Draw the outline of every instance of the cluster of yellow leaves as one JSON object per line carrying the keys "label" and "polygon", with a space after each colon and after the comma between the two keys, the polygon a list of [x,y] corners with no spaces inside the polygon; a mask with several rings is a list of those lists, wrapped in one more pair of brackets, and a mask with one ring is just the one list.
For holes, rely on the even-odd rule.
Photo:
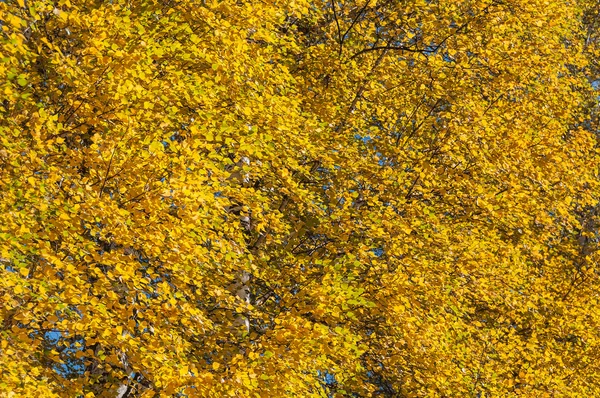
{"label": "cluster of yellow leaves", "polygon": [[248,2],[237,1],[11,0],[0,3],[0,301],[0,396],[196,396],[200,397],[323,396],[594,396],[600,394],[597,230],[599,213],[593,79],[596,68],[594,1],[403,0]]}

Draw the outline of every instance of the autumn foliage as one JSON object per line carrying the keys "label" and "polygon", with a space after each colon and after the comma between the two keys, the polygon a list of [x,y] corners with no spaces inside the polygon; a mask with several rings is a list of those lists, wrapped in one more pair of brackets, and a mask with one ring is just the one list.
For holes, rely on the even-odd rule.
{"label": "autumn foliage", "polygon": [[342,1],[148,0],[6,0],[0,4],[0,397],[502,397],[600,397],[600,272],[598,246],[600,220],[595,79],[599,77],[598,2],[589,0],[346,0]]}

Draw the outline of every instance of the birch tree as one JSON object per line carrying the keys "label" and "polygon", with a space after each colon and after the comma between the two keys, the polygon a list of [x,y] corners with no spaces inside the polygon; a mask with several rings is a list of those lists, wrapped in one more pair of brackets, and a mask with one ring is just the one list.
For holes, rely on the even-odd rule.
{"label": "birch tree", "polygon": [[599,396],[598,226],[597,81],[597,6],[594,1],[498,0],[399,0],[248,2],[238,1],[10,0],[0,2],[0,300],[0,396],[87,397],[271,397],[580,396]]}

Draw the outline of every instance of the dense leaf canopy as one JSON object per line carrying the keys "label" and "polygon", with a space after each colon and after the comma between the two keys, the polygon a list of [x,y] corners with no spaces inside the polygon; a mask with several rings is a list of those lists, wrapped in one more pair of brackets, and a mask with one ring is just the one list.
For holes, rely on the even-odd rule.
{"label": "dense leaf canopy", "polygon": [[239,397],[382,396],[393,397],[600,396],[600,270],[597,249],[600,208],[596,119],[599,6],[592,0],[345,0],[341,1],[149,0],[6,0],[0,8],[0,397]]}

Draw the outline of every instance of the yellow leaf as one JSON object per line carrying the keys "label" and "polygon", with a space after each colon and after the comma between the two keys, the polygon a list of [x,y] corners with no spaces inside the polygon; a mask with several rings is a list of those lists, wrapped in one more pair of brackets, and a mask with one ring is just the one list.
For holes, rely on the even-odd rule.
{"label": "yellow leaf", "polygon": [[183,365],[179,370],[179,372],[180,376],[184,376],[188,375],[189,371],[189,368],[185,365]]}

